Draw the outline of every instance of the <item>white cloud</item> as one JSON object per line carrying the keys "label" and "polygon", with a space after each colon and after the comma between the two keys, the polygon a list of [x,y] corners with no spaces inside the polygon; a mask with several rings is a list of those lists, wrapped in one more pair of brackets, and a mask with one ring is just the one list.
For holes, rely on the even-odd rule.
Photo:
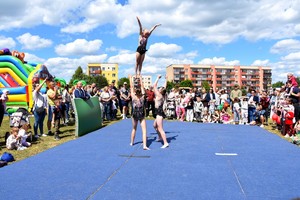
{"label": "white cloud", "polygon": [[223,57],[215,57],[211,58],[205,58],[198,62],[198,64],[211,65],[240,65],[240,61],[236,60],[230,61],[225,61],[227,60]]}
{"label": "white cloud", "polygon": [[291,74],[292,72],[295,76],[300,77],[300,70],[296,70],[299,69],[300,61],[296,62],[291,62],[281,61],[276,63],[271,63],[270,65],[272,69],[272,83],[279,82],[277,81],[285,82],[287,79],[287,74],[291,72]]}
{"label": "white cloud", "polygon": [[58,55],[62,56],[75,55],[95,55],[100,48],[102,44],[102,41],[97,39],[97,40],[88,41],[84,39],[77,39],[73,42],[65,44],[61,44],[55,47],[55,51]]}
{"label": "white cloud", "polygon": [[73,21],[77,21],[80,10],[86,6],[87,1],[83,0],[63,0],[63,4],[61,0],[52,0],[46,3],[44,1],[36,0],[27,1],[21,0],[16,0],[14,1],[0,1],[1,12],[0,19],[1,23],[0,26],[0,30],[7,30],[15,28],[25,28],[32,27],[43,24],[51,25],[68,24]]}
{"label": "white cloud", "polygon": [[[255,1],[242,0],[238,2],[234,0],[219,1],[179,0],[154,0],[141,2],[137,0],[130,0],[123,6],[116,1],[108,0],[96,0],[90,1],[80,0],[76,1],[72,0],[65,0],[63,4],[58,0],[53,0],[45,4],[43,1],[37,0],[25,1],[19,0],[18,3],[9,3],[6,1],[1,1],[0,6],[5,13],[0,16],[1,25],[0,30],[6,30],[14,28],[31,27],[43,24],[50,25],[54,25],[60,27],[62,32],[71,33],[88,33],[96,28],[106,24],[113,24],[116,28],[116,35],[121,38],[138,33],[138,25],[136,19],[136,15],[140,16],[142,23],[145,28],[150,28],[157,23],[162,23],[162,25],[154,34],[162,35],[172,37],[189,37],[207,43],[225,44],[236,40],[241,37],[250,40],[291,38],[300,33],[299,29],[300,9],[300,1],[289,1],[279,0],[274,2],[273,0]],[[15,12],[7,12],[13,10]]]}
{"label": "white cloud", "polygon": [[290,61],[295,61],[299,62],[300,60],[300,52],[294,52],[296,53],[291,53],[283,57],[282,58],[283,61],[287,61],[292,62]]}
{"label": "white cloud", "polygon": [[27,61],[33,63],[44,63],[45,61],[45,59],[39,57],[33,54],[32,54],[25,52],[25,61]]}
{"label": "white cloud", "polygon": [[107,0],[95,0],[97,1],[92,1],[85,7],[83,9],[81,13],[82,15],[79,17],[85,18],[77,23],[72,23],[61,29],[62,32],[71,33],[82,33],[89,32],[94,29],[100,26],[105,24],[110,23],[116,24],[119,18],[123,20],[127,18],[125,16],[120,13],[122,8],[123,9],[124,9],[120,4],[116,4],[115,1]]}
{"label": "white cloud", "polygon": [[269,60],[256,60],[250,65],[255,66],[269,66],[270,62],[269,64]]}
{"label": "white cloud", "polygon": [[44,48],[48,47],[52,45],[52,41],[48,39],[41,38],[40,36],[36,35],[31,35],[30,33],[26,33],[22,35],[18,37],[17,36],[17,40],[23,45],[23,49],[33,50],[38,49]]}
{"label": "white cloud", "polygon": [[64,57],[60,57],[52,58],[48,59],[44,64],[48,67],[49,72],[54,76],[63,78],[67,81],[69,81],[77,68],[78,68],[80,65],[83,70],[85,74],[86,72],[88,62],[89,63],[103,63],[107,58],[107,54],[102,54],[104,55],[94,56],[84,56],[80,58],[76,59],[72,59]]}
{"label": "white cloud", "polygon": [[11,50],[11,49],[15,48],[16,44],[16,43],[13,38],[9,37],[5,37],[0,35],[0,48],[7,48]]}
{"label": "white cloud", "polygon": [[135,65],[135,53],[122,52],[117,55],[111,56],[108,60],[109,63],[118,63],[120,66],[125,65],[130,65],[134,67]]}
{"label": "white cloud", "polygon": [[300,51],[300,42],[299,40],[291,39],[286,39],[277,42],[272,46],[270,52],[273,53],[277,54],[288,53],[296,51]]}
{"label": "white cloud", "polygon": [[148,51],[147,54],[148,55],[154,57],[166,57],[164,58],[172,57],[177,53],[181,51],[182,49],[182,47],[178,45],[174,44],[159,43],[155,43],[150,46]]}

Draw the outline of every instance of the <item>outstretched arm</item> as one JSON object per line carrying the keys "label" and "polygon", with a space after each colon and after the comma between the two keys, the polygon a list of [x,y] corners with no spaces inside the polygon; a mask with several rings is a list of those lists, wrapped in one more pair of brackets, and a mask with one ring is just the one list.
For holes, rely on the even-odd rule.
{"label": "outstretched arm", "polygon": [[43,79],[45,80],[37,87],[36,87],[35,91],[37,92],[40,91],[40,90],[45,82],[47,81],[47,79]]}
{"label": "outstretched arm", "polygon": [[141,92],[144,96],[145,92],[144,85],[143,84],[142,77],[140,74],[138,77],[140,82],[141,88]]}
{"label": "outstretched arm", "polygon": [[152,27],[150,31],[150,36],[151,34],[157,27],[161,25],[162,24],[156,24],[156,25]]}
{"label": "outstretched arm", "polygon": [[132,82],[133,77],[130,75],[129,75],[130,89],[130,93],[133,94],[134,94],[134,89],[133,86],[134,88],[133,80]]}
{"label": "outstretched arm", "polygon": [[137,19],[139,26],[140,30],[140,34],[141,36],[143,31],[142,30],[142,25],[138,16],[137,15]]}
{"label": "outstretched arm", "polygon": [[156,81],[154,82],[153,89],[154,92],[157,96],[157,93],[159,93],[157,88],[158,82],[161,77],[161,75],[158,75]]}
{"label": "outstretched arm", "polygon": [[167,87],[167,76],[165,76],[165,83],[163,87],[166,89]]}

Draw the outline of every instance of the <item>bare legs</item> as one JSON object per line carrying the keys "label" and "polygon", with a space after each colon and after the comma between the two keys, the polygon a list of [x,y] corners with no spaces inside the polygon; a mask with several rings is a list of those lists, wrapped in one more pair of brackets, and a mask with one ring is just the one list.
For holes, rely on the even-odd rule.
{"label": "bare legs", "polygon": [[[146,123],[145,119],[141,119],[143,120],[140,120],[140,123],[142,130],[143,145],[143,149],[146,150],[150,150],[147,146],[147,136],[146,127]],[[136,132],[138,121],[133,119],[132,120],[132,125],[133,129],[132,127],[131,140],[130,145],[132,146],[134,143]]]}
{"label": "bare legs", "polygon": [[127,106],[123,106],[123,119],[126,119],[128,108]]}
{"label": "bare legs", "polygon": [[160,140],[161,139],[162,139],[164,144],[161,148],[167,148],[169,145],[166,138],[166,135],[163,128],[163,117],[158,115],[157,115],[153,125],[158,134]]}
{"label": "bare legs", "polygon": [[140,53],[136,52],[136,63],[135,70],[136,76],[141,74],[142,67],[145,56],[145,54],[143,54],[141,55]]}

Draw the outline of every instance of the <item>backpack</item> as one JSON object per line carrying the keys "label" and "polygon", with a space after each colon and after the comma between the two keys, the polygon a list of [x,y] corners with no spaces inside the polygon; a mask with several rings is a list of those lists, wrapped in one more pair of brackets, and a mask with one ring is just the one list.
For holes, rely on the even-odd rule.
{"label": "backpack", "polygon": [[7,152],[4,152],[1,157],[1,159],[2,161],[11,162],[15,160],[12,154]]}

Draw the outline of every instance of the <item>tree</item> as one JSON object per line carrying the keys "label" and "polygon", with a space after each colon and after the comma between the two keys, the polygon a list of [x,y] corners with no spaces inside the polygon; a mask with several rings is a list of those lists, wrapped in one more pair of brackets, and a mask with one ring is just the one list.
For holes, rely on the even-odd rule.
{"label": "tree", "polygon": [[98,76],[92,77],[91,83],[96,83],[96,85],[98,88],[102,88],[108,85],[108,81],[107,81],[106,77],[105,77],[101,75],[96,75]]}
{"label": "tree", "polygon": [[69,83],[69,85],[73,85],[73,81],[76,80],[81,81],[79,80],[84,80],[87,84],[91,85],[92,83],[96,83],[96,85],[98,88],[102,88],[108,85],[108,82],[106,78],[101,75],[93,76],[89,76],[83,73],[83,71],[81,67],[79,66],[76,70]]}
{"label": "tree", "polygon": [[87,81],[88,77],[86,74],[84,74],[82,69],[80,65],[76,70],[71,79],[69,83],[69,85],[73,85],[73,81],[76,80],[83,80]]}
{"label": "tree", "polygon": [[286,85],[281,81],[279,81],[277,82],[273,84],[272,83],[272,88],[279,88],[283,86],[284,85]]}
{"label": "tree", "polygon": [[168,93],[172,88],[175,88],[176,84],[173,82],[171,82],[167,81],[167,86],[166,89]]}
{"label": "tree", "polygon": [[179,85],[181,87],[188,87],[192,88],[193,86],[193,84],[191,80],[184,80],[180,82]]}
{"label": "tree", "polygon": [[124,77],[122,79],[121,77],[118,81],[118,86],[121,86],[125,83],[123,82],[127,82],[128,88],[130,88],[130,82],[128,78]]}
{"label": "tree", "polygon": [[209,91],[210,87],[209,83],[207,82],[209,81],[202,81],[201,85],[203,89],[204,87],[206,91]]}

